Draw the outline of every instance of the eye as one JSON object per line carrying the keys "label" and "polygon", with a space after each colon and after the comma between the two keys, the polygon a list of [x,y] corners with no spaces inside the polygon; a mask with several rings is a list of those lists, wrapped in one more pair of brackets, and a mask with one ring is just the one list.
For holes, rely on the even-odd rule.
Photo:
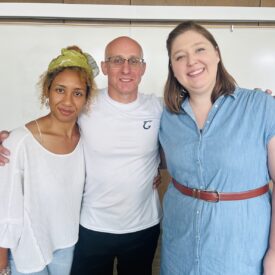
{"label": "eye", "polygon": [[195,52],[199,53],[205,51],[205,48],[201,47],[195,50],[197,51]]}
{"label": "eye", "polygon": [[76,97],[80,97],[84,96],[84,91],[80,90],[78,90],[74,92],[74,94]]}
{"label": "eye", "polygon": [[128,59],[128,63],[131,65],[137,65],[141,63],[143,61],[141,59],[133,57],[132,57]]}
{"label": "eye", "polygon": [[115,57],[114,57],[112,62],[115,64],[119,65],[124,63],[124,59],[122,57],[118,56],[117,56]]}
{"label": "eye", "polygon": [[186,57],[186,55],[179,55],[175,57],[175,60],[178,61],[184,60]]}
{"label": "eye", "polygon": [[58,87],[55,89],[56,92],[60,94],[64,93],[64,88]]}

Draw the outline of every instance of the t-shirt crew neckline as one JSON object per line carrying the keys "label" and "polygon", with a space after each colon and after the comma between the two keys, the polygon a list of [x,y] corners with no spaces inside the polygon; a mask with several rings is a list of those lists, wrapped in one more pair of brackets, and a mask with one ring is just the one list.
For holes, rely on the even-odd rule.
{"label": "t-shirt crew neckline", "polygon": [[120,108],[121,109],[127,110],[131,110],[139,105],[140,97],[139,93],[138,92],[136,100],[133,101],[129,103],[122,103],[114,100],[109,96],[108,91],[106,88],[105,92],[104,97],[105,95],[106,100],[111,104],[115,106]]}

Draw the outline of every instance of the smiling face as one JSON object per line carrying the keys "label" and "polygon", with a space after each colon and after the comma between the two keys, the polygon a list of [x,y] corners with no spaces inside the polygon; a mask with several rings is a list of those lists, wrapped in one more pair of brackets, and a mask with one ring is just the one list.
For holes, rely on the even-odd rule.
{"label": "smiling face", "polygon": [[108,76],[108,92],[110,97],[117,101],[124,103],[128,103],[134,101],[137,97],[138,90],[138,86],[145,71],[146,65],[145,63],[134,64],[136,65],[130,64],[127,60],[122,64],[118,65],[108,61],[108,58],[113,57],[121,57],[124,59],[134,58],[141,59],[143,58],[142,50],[139,44],[134,40],[128,37],[119,37],[108,44],[105,51],[105,61],[101,63],[102,72]]}
{"label": "smiling face", "polygon": [[177,36],[172,44],[171,51],[171,64],[174,75],[178,82],[188,90],[190,96],[206,94],[207,96],[211,96],[212,91],[215,85],[218,66],[220,60],[218,52],[214,47],[209,40],[199,33],[191,30],[189,30]]}
{"label": "smiling face", "polygon": [[87,90],[86,81],[80,77],[80,72],[71,70],[69,69],[65,69],[56,76],[52,82],[48,92],[49,102],[49,106],[51,111],[51,115],[60,121],[65,122],[75,122],[78,116],[83,109],[87,101],[86,94]]}

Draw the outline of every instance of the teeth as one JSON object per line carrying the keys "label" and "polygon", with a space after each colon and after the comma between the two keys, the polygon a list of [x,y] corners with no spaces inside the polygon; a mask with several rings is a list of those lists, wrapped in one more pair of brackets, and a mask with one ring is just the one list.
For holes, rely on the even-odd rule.
{"label": "teeth", "polygon": [[204,69],[198,69],[198,70],[190,72],[191,73],[187,73],[189,74],[187,75],[194,76],[201,73],[201,71],[202,73]]}
{"label": "teeth", "polygon": [[130,79],[121,79],[122,82],[130,82],[132,80]]}

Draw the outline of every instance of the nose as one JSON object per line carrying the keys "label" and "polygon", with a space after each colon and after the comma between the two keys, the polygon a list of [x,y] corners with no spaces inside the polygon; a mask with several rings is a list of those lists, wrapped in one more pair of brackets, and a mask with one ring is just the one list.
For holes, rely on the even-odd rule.
{"label": "nose", "polygon": [[187,59],[187,65],[190,66],[194,65],[196,62],[195,56],[192,54],[188,54]]}
{"label": "nose", "polygon": [[73,100],[72,93],[65,93],[63,98],[63,102],[64,104],[69,106],[72,105]]}
{"label": "nose", "polygon": [[126,74],[129,73],[130,69],[130,64],[129,66],[128,60],[125,60],[125,61],[122,66],[122,72]]}

